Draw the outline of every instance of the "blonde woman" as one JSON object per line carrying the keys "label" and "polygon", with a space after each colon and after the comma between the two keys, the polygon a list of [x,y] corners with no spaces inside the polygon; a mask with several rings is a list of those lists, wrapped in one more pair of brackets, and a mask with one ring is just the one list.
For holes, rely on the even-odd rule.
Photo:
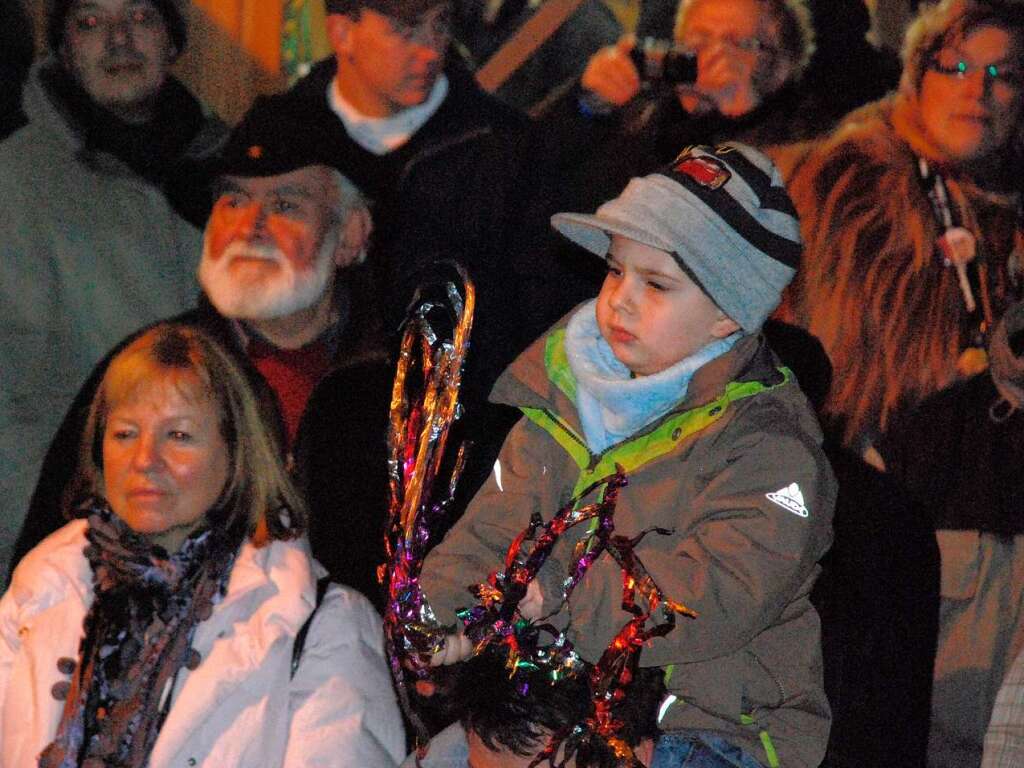
{"label": "blonde woman", "polygon": [[238,365],[200,330],[164,323],[145,332],[114,357],[93,400],[84,439],[80,490],[89,496],[77,518],[36,547],[17,568],[10,589],[0,602],[0,767],[133,766],[389,766],[401,759],[405,740],[382,651],[379,617],[361,594],[338,586],[317,590],[323,570],[312,558],[302,535],[307,513],[280,461],[278,446]]}

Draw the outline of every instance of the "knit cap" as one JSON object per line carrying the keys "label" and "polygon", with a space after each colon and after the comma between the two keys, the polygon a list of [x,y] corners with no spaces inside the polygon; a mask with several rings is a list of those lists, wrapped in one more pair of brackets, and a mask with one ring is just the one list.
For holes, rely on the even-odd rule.
{"label": "knit cap", "polygon": [[594,215],[560,212],[551,218],[552,225],[567,238],[602,258],[608,253],[611,235],[619,235],[670,253],[718,307],[750,334],[756,332],[775,308],[799,264],[802,245],[797,214],[776,167],[766,155],[744,144],[729,143],[716,147],[696,146],[685,149],[668,167],[650,175],[632,179],[620,196],[602,205]]}

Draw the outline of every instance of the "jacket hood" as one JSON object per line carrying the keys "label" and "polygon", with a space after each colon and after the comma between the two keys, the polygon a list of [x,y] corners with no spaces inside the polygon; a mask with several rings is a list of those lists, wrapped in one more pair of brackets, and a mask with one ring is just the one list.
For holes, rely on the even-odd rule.
{"label": "jacket hood", "polygon": [[[74,86],[64,84],[68,79],[56,58],[48,57],[34,64],[24,88],[23,108],[29,123],[43,128],[72,154],[95,157],[108,151],[92,147],[91,134],[116,134],[120,124],[115,117],[90,101],[86,95]],[[155,118],[143,126],[125,126],[125,132],[146,133],[151,136],[150,151],[161,166],[184,160],[196,160],[211,153],[224,139],[226,132],[222,123],[205,112],[198,100],[175,78],[169,77],[158,94]]]}

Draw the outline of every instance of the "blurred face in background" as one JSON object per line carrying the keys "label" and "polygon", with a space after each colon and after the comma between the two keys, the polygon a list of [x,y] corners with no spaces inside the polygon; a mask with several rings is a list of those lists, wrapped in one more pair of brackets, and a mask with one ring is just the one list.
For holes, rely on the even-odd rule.
{"label": "blurred face in background", "polygon": [[1020,38],[997,26],[983,25],[968,31],[961,39],[947,40],[931,59],[923,76],[919,91],[919,107],[924,128],[931,140],[953,161],[970,162],[1001,151],[1013,137],[1022,112],[1022,50]]}
{"label": "blurred face in background", "polygon": [[354,15],[331,14],[328,18],[328,36],[338,61],[338,86],[344,99],[366,116],[378,118],[388,117],[425,101],[442,71],[450,38],[451,9],[446,2],[428,10],[412,23],[384,15],[368,8],[363,8]]}
{"label": "blurred face in background", "polygon": [[676,35],[678,42],[697,55],[697,79],[693,86],[681,87],[678,91],[683,108],[689,113],[700,113],[714,109],[729,117],[739,117],[755,109],[764,98],[782,86],[792,68],[782,57],[772,41],[775,24],[765,17],[765,8],[756,0],[693,0],[687,5]]}
{"label": "blurred face in background", "polygon": [[63,65],[93,101],[128,122],[138,123],[150,119],[155,98],[168,76],[170,67],[177,54],[172,42],[163,16],[152,3],[145,0],[76,0],[65,17],[64,41],[60,53]]}

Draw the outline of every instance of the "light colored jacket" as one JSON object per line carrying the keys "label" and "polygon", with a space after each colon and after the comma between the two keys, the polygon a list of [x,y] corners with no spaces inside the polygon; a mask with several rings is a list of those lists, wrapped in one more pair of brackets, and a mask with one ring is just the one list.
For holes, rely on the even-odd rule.
{"label": "light colored jacket", "polygon": [[23,106],[30,123],[0,143],[0,358],[0,544],[0,585],[6,576],[11,549],[25,513],[44,454],[73,398],[98,361],[121,339],[146,324],[180,313],[193,304],[197,289],[194,274],[201,246],[201,234],[174,212],[161,191],[109,155],[85,150],[83,139],[52,100],[40,78],[38,65],[26,85]]}
{"label": "light colored jacket", "polygon": [[[193,646],[202,656],[198,669],[179,673],[168,717],[153,748],[149,767],[193,766],[253,768],[274,767],[394,768],[404,756],[404,732],[383,653],[381,621],[367,600],[358,592],[332,584],[310,627],[297,673],[291,679],[290,668],[296,634],[314,608],[317,577],[324,571],[311,557],[305,539],[257,548],[246,541],[234,565],[226,594],[209,619],[197,625]],[[84,618],[93,598],[91,569],[84,555],[86,522],[79,520],[68,524],[29,553],[16,570],[9,590],[0,601],[0,768],[27,768],[36,764],[37,755],[54,737],[64,705],[50,694],[53,684],[69,678],[56,668],[60,657],[78,658]]]}

